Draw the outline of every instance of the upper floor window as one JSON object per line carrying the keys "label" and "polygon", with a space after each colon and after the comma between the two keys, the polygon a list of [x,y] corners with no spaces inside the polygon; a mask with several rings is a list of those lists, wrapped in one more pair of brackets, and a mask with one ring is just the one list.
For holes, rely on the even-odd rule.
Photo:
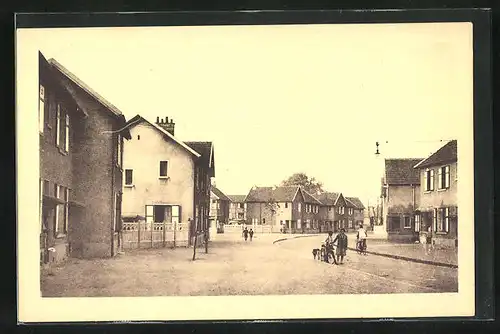
{"label": "upper floor window", "polygon": [[168,161],[160,161],[160,178],[166,178],[168,175]]}
{"label": "upper floor window", "polygon": [[332,207],[330,205],[328,208],[328,211],[332,211]]}
{"label": "upper floor window", "polygon": [[354,209],[353,208],[349,208],[348,211],[349,215],[353,215],[354,211]]}
{"label": "upper floor window", "polygon": [[284,204],[285,208],[288,208],[288,202],[285,202],[285,206]]}
{"label": "upper floor window", "polygon": [[131,169],[125,169],[125,186],[132,186],[133,184],[133,170]]}
{"label": "upper floor window", "polygon": [[239,203],[239,208],[244,208],[244,203]]}
{"label": "upper floor window", "polygon": [[448,165],[449,166],[444,166],[438,169],[438,188],[441,189],[448,189],[450,185],[450,166]]}
{"label": "upper floor window", "polygon": [[433,191],[434,189],[434,170],[430,169],[432,170],[427,169],[424,173],[424,190],[427,191]]}
{"label": "upper floor window", "polygon": [[340,214],[344,214],[345,210],[344,212],[344,208],[345,207],[341,206],[339,207],[338,208],[338,213]]}
{"label": "upper floor window", "polygon": [[298,212],[301,212],[301,203],[298,203]]}
{"label": "upper floor window", "polygon": [[56,127],[56,145],[65,152],[69,152],[70,125],[70,118],[68,113],[66,109],[61,104],[57,104]]}
{"label": "upper floor window", "polygon": [[40,85],[39,90],[39,132],[42,133],[44,132],[45,120],[45,87],[42,85]]}

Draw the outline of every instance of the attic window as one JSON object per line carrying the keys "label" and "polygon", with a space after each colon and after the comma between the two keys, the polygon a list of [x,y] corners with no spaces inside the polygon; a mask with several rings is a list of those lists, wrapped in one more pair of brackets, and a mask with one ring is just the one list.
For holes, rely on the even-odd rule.
{"label": "attic window", "polygon": [[167,173],[168,171],[168,161],[160,161],[160,178],[165,178],[169,175]]}
{"label": "attic window", "polygon": [[137,140],[140,140],[140,135],[137,135]]}

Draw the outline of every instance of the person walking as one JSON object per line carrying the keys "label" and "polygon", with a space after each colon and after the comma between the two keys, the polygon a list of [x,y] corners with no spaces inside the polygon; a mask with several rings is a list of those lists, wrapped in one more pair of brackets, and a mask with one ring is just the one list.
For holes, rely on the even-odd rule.
{"label": "person walking", "polygon": [[346,256],[346,252],[348,245],[348,238],[346,234],[345,233],[345,229],[341,227],[339,234],[337,234],[337,235],[333,241],[333,243],[337,242],[336,254],[337,256],[337,263],[342,264],[343,264],[344,256]]}
{"label": "person walking", "polygon": [[250,241],[252,241],[254,233],[253,229],[250,229],[249,233]]}
{"label": "person walking", "polygon": [[248,237],[248,230],[246,226],[243,231],[243,236],[245,241],[247,241]]}
{"label": "person walking", "polygon": [[360,224],[357,233],[357,237],[358,249],[361,250],[366,256],[366,253],[364,252],[366,249],[366,244],[367,232],[364,228],[363,224]]}

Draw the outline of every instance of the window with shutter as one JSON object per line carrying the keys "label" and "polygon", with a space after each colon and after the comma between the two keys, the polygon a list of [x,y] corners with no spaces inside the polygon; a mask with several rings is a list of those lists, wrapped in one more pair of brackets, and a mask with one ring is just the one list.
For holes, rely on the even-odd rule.
{"label": "window with shutter", "polygon": [[423,181],[425,191],[429,191],[430,189],[428,182],[428,171],[425,171],[424,174],[424,183]]}
{"label": "window with shutter", "polygon": [[438,170],[438,189],[443,189],[444,186],[443,181],[443,170],[444,169],[440,168]]}
{"label": "window with shutter", "polygon": [[444,186],[445,188],[449,188],[450,184],[450,166],[446,166],[444,170]]}
{"label": "window with shutter", "polygon": [[168,161],[160,161],[160,178],[164,178],[168,176]]}
{"label": "window with shutter", "polygon": [[430,190],[433,191],[434,189],[434,170],[430,170]]}
{"label": "window with shutter", "polygon": [[39,132],[42,133],[44,132],[45,122],[46,117],[45,114],[45,89],[43,85],[40,85],[39,90],[39,119],[38,117],[39,123]]}

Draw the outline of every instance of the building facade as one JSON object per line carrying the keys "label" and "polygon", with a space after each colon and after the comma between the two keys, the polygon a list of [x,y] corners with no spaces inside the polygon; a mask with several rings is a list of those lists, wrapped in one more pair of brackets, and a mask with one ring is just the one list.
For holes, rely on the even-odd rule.
{"label": "building facade", "polygon": [[[169,225],[178,230],[184,240],[176,239],[177,245],[189,245],[193,243],[195,235],[199,235],[204,231],[208,231],[208,223],[210,196],[210,178],[215,175],[213,147],[212,142],[182,142],[174,136],[175,123],[171,120],[157,118],[155,123],[149,121],[138,114],[127,123],[132,139],[126,142],[124,149],[124,162],[125,176],[123,194],[123,215],[126,220],[135,217],[148,228],[154,230],[156,226]],[[188,232],[184,235],[181,231]]]}
{"label": "building facade", "polygon": [[231,200],[230,204],[229,215],[229,222],[234,221],[241,222],[245,221],[246,217],[245,212],[246,212],[245,199],[246,195],[227,195],[227,197]]}
{"label": "building facade", "polygon": [[458,166],[457,153],[457,140],[452,140],[446,144],[433,154],[415,165],[415,170],[418,174],[421,182],[420,197],[420,201],[416,215],[417,225],[417,229],[420,234],[424,234],[427,238],[433,244],[452,247],[458,247],[458,202],[457,195],[458,177],[457,170]]}
{"label": "building facade", "polygon": [[215,228],[220,231],[223,227],[224,224],[228,224],[229,220],[230,206],[231,200],[219,189],[212,184],[211,191],[210,201],[209,224],[210,228],[214,229]]}
{"label": "building facade", "polygon": [[[359,198],[357,197],[345,197],[346,201],[349,205],[348,213],[349,215],[348,220],[353,222],[355,228],[359,227],[359,225],[370,226],[369,222],[365,223],[365,208],[363,204]],[[347,224],[350,225],[350,223]]]}
{"label": "building facade", "polygon": [[420,180],[419,173],[413,167],[423,159],[385,159],[385,170],[383,178],[382,191],[381,197],[382,197],[381,217],[384,221],[389,240],[408,242],[418,240],[418,224],[415,226],[415,211],[419,205],[420,201]]}
{"label": "building facade", "polygon": [[126,122],[122,113],[54,59],[48,60],[39,52],[39,124],[40,146],[40,251],[42,263],[60,262],[68,257],[87,258],[107,257],[115,255],[120,247],[122,170],[123,138],[130,139],[128,130],[123,130]]}

